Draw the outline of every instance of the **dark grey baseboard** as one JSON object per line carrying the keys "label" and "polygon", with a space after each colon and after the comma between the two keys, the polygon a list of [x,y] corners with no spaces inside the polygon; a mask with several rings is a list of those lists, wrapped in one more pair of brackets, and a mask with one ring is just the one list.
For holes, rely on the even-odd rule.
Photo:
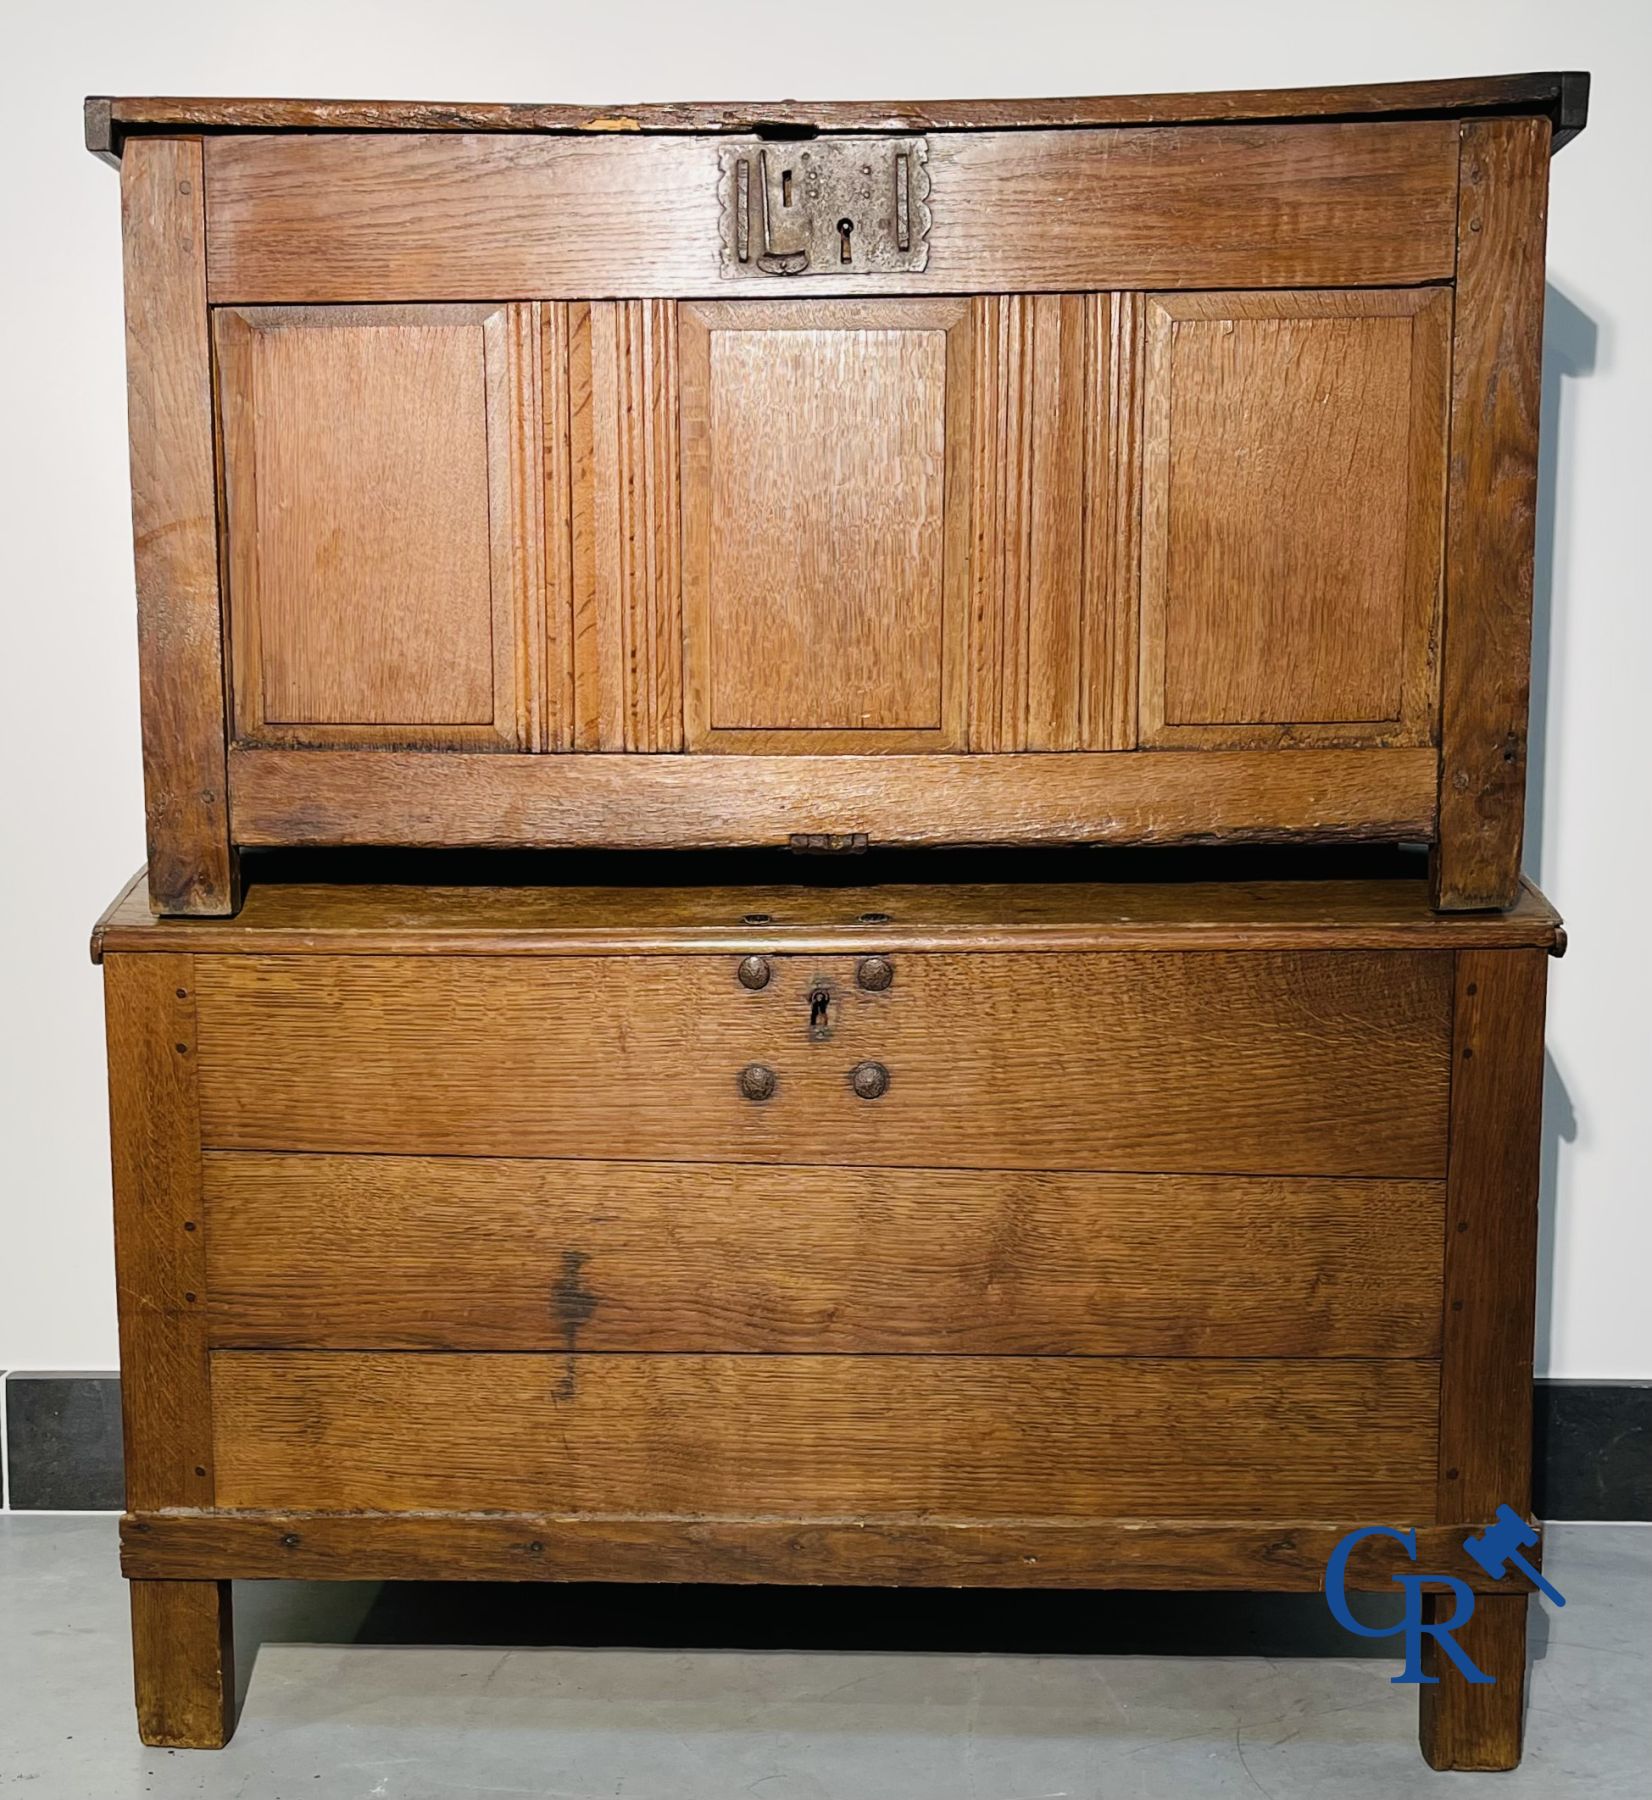
{"label": "dark grey baseboard", "polygon": [[107,1373],[11,1372],[4,1377],[7,1502],[11,1510],[80,1511],[121,1510],[124,1500],[119,1376]]}
{"label": "dark grey baseboard", "polygon": [[[1563,1520],[1652,1521],[1652,1382],[1613,1383],[1538,1381],[1535,1393],[1535,1510],[1539,1517]],[[123,1495],[122,1441],[118,1377],[110,1374],[13,1372],[4,1378],[8,1501],[13,1510],[120,1510]]]}
{"label": "dark grey baseboard", "polygon": [[1539,1517],[1561,1520],[1652,1521],[1652,1382],[1602,1383],[1560,1380],[1536,1382],[1534,1416],[1534,1510]]}

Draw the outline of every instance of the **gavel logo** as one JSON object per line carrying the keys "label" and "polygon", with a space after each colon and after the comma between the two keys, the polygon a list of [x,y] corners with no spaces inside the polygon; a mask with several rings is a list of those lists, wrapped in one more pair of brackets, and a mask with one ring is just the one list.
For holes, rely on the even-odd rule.
{"label": "gavel logo", "polygon": [[1537,1545],[1539,1538],[1538,1530],[1523,1519],[1505,1502],[1499,1506],[1495,1523],[1484,1532],[1467,1538],[1464,1543],[1465,1552],[1493,1579],[1503,1579],[1511,1566],[1523,1574],[1557,1607],[1564,1606],[1565,1599],[1521,1553],[1524,1548]]}

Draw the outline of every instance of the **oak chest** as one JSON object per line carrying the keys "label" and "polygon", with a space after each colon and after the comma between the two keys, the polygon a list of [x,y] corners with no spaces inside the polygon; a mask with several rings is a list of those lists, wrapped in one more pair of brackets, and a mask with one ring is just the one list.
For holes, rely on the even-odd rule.
{"label": "oak chest", "polygon": [[[1416,1527],[1423,1565],[1485,1588],[1467,1645],[1499,1684],[1469,1688],[1449,1666],[1424,1706],[1424,1750],[1440,1767],[1506,1766],[1518,1753],[1526,1594],[1486,1578],[1461,1543],[1503,1503],[1526,1510],[1545,960],[1562,942],[1554,914],[1528,889],[1504,915],[1438,915],[1413,861],[1333,879],[1131,879],[1009,883],[613,886],[254,884],[235,920],[153,920],[138,878],[97,930],[108,1000],[129,1499],[122,1544],[133,1596],[141,1727],[151,1743],[217,1744],[229,1731],[228,1584],[232,1578],[394,1577],[1317,1589],[1336,1538],[1359,1523]],[[1371,1540],[1353,1580],[1381,1587],[1397,1565]]]}
{"label": "oak chest", "polygon": [[1436,844],[1432,897],[1441,909],[1505,906],[1516,899],[1523,800],[1548,156],[1582,125],[1586,77],[1559,75],[1308,91],[1043,102],[617,109],[248,101],[90,101],[89,142],[121,167],[152,906],[161,913],[232,914],[242,846],[375,844],[663,848],[1374,839]]}

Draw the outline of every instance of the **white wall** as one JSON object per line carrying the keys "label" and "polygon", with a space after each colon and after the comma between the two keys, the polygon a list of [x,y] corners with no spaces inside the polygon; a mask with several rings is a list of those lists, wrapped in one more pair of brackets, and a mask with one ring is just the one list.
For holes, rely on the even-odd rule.
{"label": "white wall", "polygon": [[1595,123],[1553,166],[1547,512],[1541,545],[1537,785],[1530,866],[1568,917],[1574,948],[1553,972],[1551,1113],[1540,1368],[1571,1377],[1652,1377],[1652,1316],[1644,1278],[1652,1247],[1646,1171],[1652,1160],[1652,977],[1633,922],[1652,884],[1645,742],[1652,673],[1646,510],[1652,502],[1652,212],[1643,111],[1652,76],[1652,8],[1637,0],[1405,0],[1339,7],[1322,0],[1183,0],[1160,6],[1027,0],[833,0],[805,11],[773,0],[679,0],[568,6],[549,0],[287,0],[276,8],[213,0],[82,0],[50,7],[9,1],[0,118],[6,269],[0,281],[0,543],[3,547],[4,651],[0,656],[3,818],[0,1223],[0,1367],[112,1367],[115,1357],[99,984],[84,948],[91,920],[143,856],[125,464],[116,176],[79,148],[84,92],[578,100],[1034,95],[1332,83],[1579,67],[1595,71]]}

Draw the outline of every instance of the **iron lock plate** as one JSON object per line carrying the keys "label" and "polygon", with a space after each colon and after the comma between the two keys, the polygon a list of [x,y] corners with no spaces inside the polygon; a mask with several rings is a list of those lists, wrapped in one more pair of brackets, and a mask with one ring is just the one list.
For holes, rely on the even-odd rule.
{"label": "iron lock plate", "polygon": [[866,274],[922,272],[927,266],[930,227],[928,145],[924,136],[838,137],[722,148],[719,160],[720,267],[723,278],[763,280],[809,274]]}

